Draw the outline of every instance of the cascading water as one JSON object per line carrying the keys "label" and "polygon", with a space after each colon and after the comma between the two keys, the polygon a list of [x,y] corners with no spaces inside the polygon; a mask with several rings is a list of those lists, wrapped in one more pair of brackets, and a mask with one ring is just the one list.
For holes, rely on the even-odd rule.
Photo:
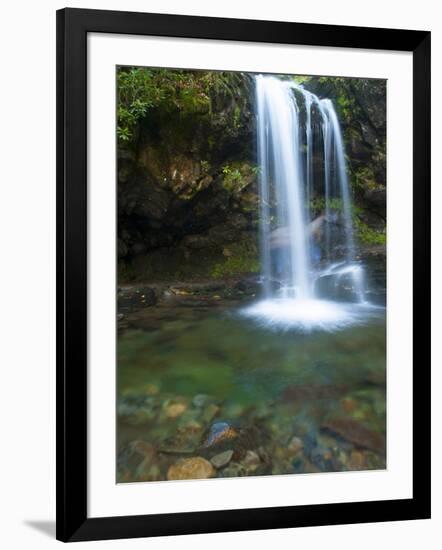
{"label": "cascading water", "polygon": [[[335,329],[357,321],[362,306],[367,305],[364,299],[364,276],[362,266],[355,262],[355,254],[351,200],[346,168],[344,144],[338,118],[332,102],[328,99],[322,99],[291,81],[269,76],[257,75],[256,80],[256,109],[260,196],[261,200],[260,228],[262,275],[264,299],[247,309],[246,313],[276,325],[296,325],[306,329],[314,328]],[[328,293],[345,281],[350,289],[345,300],[324,294],[322,280],[332,280],[333,284],[328,287]],[[318,215],[318,203],[323,205],[322,212]],[[311,207],[316,199],[316,208]],[[319,158],[321,167],[317,166]]]}
{"label": "cascading water", "polygon": [[[273,273],[281,274],[283,270],[287,281],[283,291],[288,297],[311,298],[311,287],[309,283],[309,268],[308,239],[306,239],[305,198],[303,187],[303,174],[300,152],[299,112],[291,88],[275,78],[257,77],[257,98],[259,145],[259,163],[262,168],[260,183],[262,208],[261,217],[261,232],[263,252],[264,276],[270,279]],[[269,168],[272,172],[277,208],[278,228],[271,233],[269,201],[271,195],[269,182],[271,177]],[[274,249],[280,250],[279,258],[271,258]]]}

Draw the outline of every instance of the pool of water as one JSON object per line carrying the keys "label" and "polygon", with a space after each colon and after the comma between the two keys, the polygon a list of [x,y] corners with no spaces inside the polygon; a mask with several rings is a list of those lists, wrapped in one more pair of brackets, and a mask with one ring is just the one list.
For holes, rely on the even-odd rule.
{"label": "pool of water", "polygon": [[[209,477],[284,474],[385,468],[386,392],[386,335],[385,310],[380,308],[358,317],[358,323],[345,325],[335,330],[299,330],[295,327],[268,327],[257,319],[244,314],[245,308],[255,307],[254,303],[246,305],[215,302],[209,306],[188,300],[145,308],[127,315],[118,338],[117,400],[118,420],[118,481],[159,481],[170,478],[171,466],[187,457],[201,457],[210,462],[214,456],[231,449],[233,453],[230,461],[221,468],[213,468]],[[215,445],[208,444],[211,434],[217,436]]]}

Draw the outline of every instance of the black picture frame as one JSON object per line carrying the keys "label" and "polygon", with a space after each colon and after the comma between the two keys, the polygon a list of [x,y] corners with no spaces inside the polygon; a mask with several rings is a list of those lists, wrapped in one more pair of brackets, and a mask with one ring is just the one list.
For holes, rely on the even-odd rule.
{"label": "black picture frame", "polygon": [[[430,518],[430,33],[422,31],[354,27],[186,16],[75,9],[64,9],[57,12],[57,507],[57,538],[62,541],[76,541],[308,526]],[[404,51],[413,53],[413,364],[413,495],[412,499],[214,511],[94,518],[87,518],[87,162],[87,33],[103,33],[213,39],[273,43]]]}

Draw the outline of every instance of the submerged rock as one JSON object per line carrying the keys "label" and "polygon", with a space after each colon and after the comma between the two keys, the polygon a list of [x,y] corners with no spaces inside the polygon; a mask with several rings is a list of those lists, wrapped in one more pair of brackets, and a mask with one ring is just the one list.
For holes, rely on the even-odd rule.
{"label": "submerged rock", "polygon": [[223,469],[219,472],[219,477],[227,478],[228,477],[243,477],[247,475],[247,473],[243,465],[237,462],[230,462],[228,466]]}
{"label": "submerged rock", "polygon": [[339,471],[340,469],[338,466],[330,449],[319,447],[315,447],[311,452],[309,457],[312,464],[322,471]]}
{"label": "submerged rock", "polygon": [[119,418],[129,424],[135,426],[148,423],[157,417],[158,406],[153,397],[141,395],[140,396],[134,395],[128,395],[120,398],[118,402],[118,406],[117,410]]}
{"label": "submerged rock", "polygon": [[181,459],[176,463],[170,466],[167,473],[167,479],[170,480],[203,479],[214,477],[215,473],[215,470],[211,463],[202,457],[197,456],[189,458]]}
{"label": "submerged rock", "polygon": [[362,470],[367,468],[367,463],[366,456],[360,451],[353,450],[350,454],[350,456],[348,462],[348,468],[351,470]]}
{"label": "submerged rock", "polygon": [[335,418],[324,423],[321,427],[321,429],[334,433],[358,447],[372,450],[381,454],[385,454],[385,439],[382,434],[371,429],[359,422],[350,418]]}
{"label": "submerged rock", "polygon": [[173,403],[169,405],[168,405],[165,410],[166,416],[169,418],[175,418],[179,416],[185,412],[187,408],[187,406],[183,403]]}
{"label": "submerged rock", "polygon": [[256,452],[248,449],[244,457],[241,461],[241,463],[244,467],[246,469],[247,473],[251,473],[255,471],[261,463],[260,457],[259,456]]}
{"label": "submerged rock", "polygon": [[167,437],[163,440],[159,449],[161,453],[172,454],[194,454],[201,436],[200,425],[197,423],[190,422],[183,426],[179,426],[173,435]]}
{"label": "submerged rock", "polygon": [[299,438],[297,437],[293,437],[290,441],[287,447],[288,450],[292,456],[294,456],[298,454],[303,449],[304,445],[303,441]]}
{"label": "submerged rock", "polygon": [[357,409],[358,405],[357,401],[351,397],[345,397],[341,399],[341,404],[342,408],[345,413],[351,413],[355,411]]}
{"label": "submerged rock", "polygon": [[210,396],[206,394],[196,394],[192,400],[192,403],[194,407],[201,408],[205,406],[210,400]]}
{"label": "submerged rock", "polygon": [[201,448],[208,449],[219,445],[228,441],[236,439],[239,435],[239,431],[234,427],[230,424],[226,422],[217,422],[212,424],[207,434],[202,443]]}
{"label": "submerged rock", "polygon": [[234,451],[230,449],[230,450],[225,451],[218,454],[212,457],[210,461],[215,468],[219,469],[225,466],[229,463],[232,458]]}
{"label": "submerged rock", "polygon": [[282,397],[284,401],[293,402],[297,402],[314,401],[324,399],[332,399],[337,398],[347,391],[347,387],[345,385],[319,384],[296,384],[288,385],[283,392]]}
{"label": "submerged rock", "polygon": [[161,474],[157,458],[157,449],[151,444],[141,440],[136,440],[131,442],[118,453],[118,460],[117,477],[119,481],[156,481],[161,479]]}

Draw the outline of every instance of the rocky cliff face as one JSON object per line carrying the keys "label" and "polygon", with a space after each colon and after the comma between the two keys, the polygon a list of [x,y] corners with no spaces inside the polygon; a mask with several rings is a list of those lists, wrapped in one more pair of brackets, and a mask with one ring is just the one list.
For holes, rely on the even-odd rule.
{"label": "rocky cliff face", "polygon": [[211,103],[189,113],[181,109],[154,109],[139,123],[137,139],[132,143],[120,145],[118,171],[119,236],[118,249],[122,279],[191,278],[206,276],[222,276],[238,270],[252,271],[257,269],[256,222],[258,199],[256,184],[256,160],[251,99],[253,95],[250,77],[244,76],[232,94],[213,94]]}
{"label": "rocky cliff face", "polygon": [[[138,119],[132,139],[118,142],[118,232],[119,282],[167,279],[189,280],[207,277],[218,278],[259,271],[258,238],[259,204],[257,177],[253,82],[249,74],[236,77],[234,86],[222,93],[215,89],[208,92],[210,99],[190,108],[160,100]],[[350,173],[363,241],[365,232],[366,245],[380,243],[369,241],[385,227],[385,103],[383,82],[378,81],[374,87],[371,82],[348,79],[311,78],[305,80],[304,86],[322,97],[330,97],[336,101],[342,122],[348,151]]]}

